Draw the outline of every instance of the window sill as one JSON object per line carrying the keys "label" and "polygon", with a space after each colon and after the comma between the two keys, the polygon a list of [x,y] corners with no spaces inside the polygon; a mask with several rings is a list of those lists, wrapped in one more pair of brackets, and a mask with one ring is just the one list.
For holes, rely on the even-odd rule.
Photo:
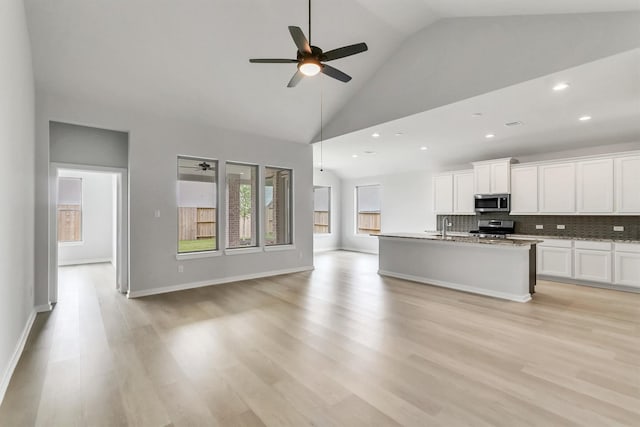
{"label": "window sill", "polygon": [[73,242],[58,242],[58,246],[61,247],[67,247],[80,246],[84,245],[84,241],[77,241]]}
{"label": "window sill", "polygon": [[332,237],[333,233],[314,233],[313,236],[315,238],[327,238]]}
{"label": "window sill", "polygon": [[182,260],[197,259],[206,258],[217,257],[222,255],[221,251],[209,251],[205,252],[196,252],[176,254],[176,260]]}
{"label": "window sill", "polygon": [[375,238],[379,235],[363,234],[359,234],[357,233],[353,235],[358,238]]}
{"label": "window sill", "polygon": [[262,248],[258,247],[249,247],[245,248],[239,248],[225,249],[225,255],[238,255],[251,253],[255,253],[262,252]]}
{"label": "window sill", "polygon": [[277,245],[265,246],[264,249],[265,252],[272,252],[285,251],[294,250],[296,249],[295,245],[289,244],[285,245]]}

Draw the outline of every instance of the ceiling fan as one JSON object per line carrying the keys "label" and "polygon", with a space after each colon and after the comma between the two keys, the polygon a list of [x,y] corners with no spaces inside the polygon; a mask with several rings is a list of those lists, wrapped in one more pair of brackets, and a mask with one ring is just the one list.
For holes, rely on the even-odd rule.
{"label": "ceiling fan", "polygon": [[321,72],[326,75],[346,83],[352,79],[349,75],[329,65],[323,63],[357,54],[368,50],[366,43],[359,43],[335,49],[325,52],[319,47],[311,45],[311,0],[309,0],[309,41],[305,36],[302,30],[296,26],[289,26],[288,28],[293,40],[297,47],[297,59],[250,59],[249,62],[254,63],[297,63],[297,70],[286,87],[294,87],[306,76],[314,76]]}
{"label": "ceiling fan", "polygon": [[211,165],[205,161],[203,161],[203,162],[189,166],[185,165],[181,165],[180,168],[187,169],[193,169],[204,172],[208,171],[213,169]]}

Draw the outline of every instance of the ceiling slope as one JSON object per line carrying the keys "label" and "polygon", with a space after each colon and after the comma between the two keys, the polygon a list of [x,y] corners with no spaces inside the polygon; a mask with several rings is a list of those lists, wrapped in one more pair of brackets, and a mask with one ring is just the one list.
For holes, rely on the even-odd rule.
{"label": "ceiling slope", "polygon": [[640,12],[616,12],[607,13],[443,19],[420,31],[403,42],[400,47],[359,91],[331,119],[323,130],[325,140],[375,125],[429,110],[563,70],[636,48],[640,46]]}

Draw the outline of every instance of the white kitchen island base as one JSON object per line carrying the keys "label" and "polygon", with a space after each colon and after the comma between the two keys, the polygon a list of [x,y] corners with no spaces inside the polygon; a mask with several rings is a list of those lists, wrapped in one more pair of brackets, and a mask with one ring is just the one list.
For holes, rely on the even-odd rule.
{"label": "white kitchen island base", "polygon": [[444,239],[431,236],[419,237],[415,234],[400,233],[379,236],[379,274],[397,278],[520,302],[530,301],[535,281],[535,242],[523,241],[510,241],[490,243],[481,242],[476,239],[460,238]]}

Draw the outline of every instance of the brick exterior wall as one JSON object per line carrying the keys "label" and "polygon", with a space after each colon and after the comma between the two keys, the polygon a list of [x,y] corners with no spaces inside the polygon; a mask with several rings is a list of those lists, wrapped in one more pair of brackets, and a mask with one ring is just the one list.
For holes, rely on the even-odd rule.
{"label": "brick exterior wall", "polygon": [[228,210],[227,208],[228,216],[228,241],[227,246],[231,248],[240,246],[240,192],[241,176],[238,174],[227,174],[228,198]]}

